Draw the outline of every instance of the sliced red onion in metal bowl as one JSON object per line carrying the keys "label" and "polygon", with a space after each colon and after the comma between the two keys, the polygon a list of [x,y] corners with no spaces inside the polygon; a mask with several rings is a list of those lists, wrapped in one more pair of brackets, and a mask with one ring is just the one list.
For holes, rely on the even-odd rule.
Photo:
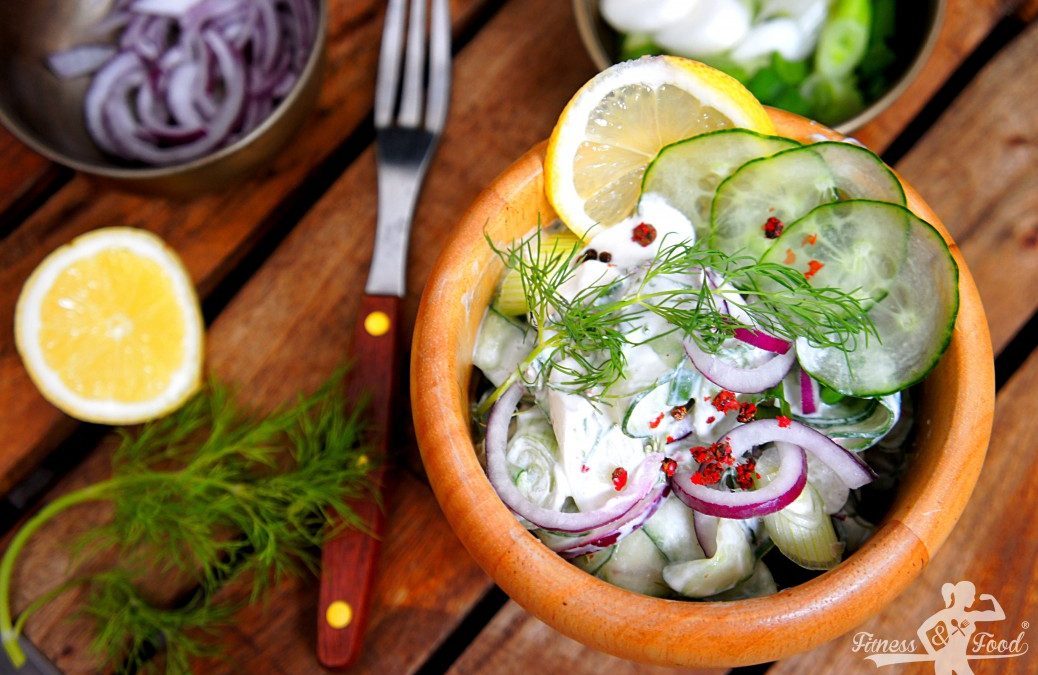
{"label": "sliced red onion in metal bowl", "polygon": [[112,45],[85,45],[48,56],[48,64],[58,77],[69,78],[94,74],[84,102],[87,130],[102,151],[127,160],[157,166],[175,165],[199,159],[244,137],[264,122],[296,85],[316,43],[317,10],[314,0],[117,0],[112,12],[98,23],[98,36],[119,30]]}
{"label": "sliced red onion in metal bowl", "polygon": [[778,354],[786,354],[792,346],[790,342],[781,339],[758,330],[754,330],[743,328],[737,328],[734,332],[735,338],[754,347]]}
{"label": "sliced red onion in metal bowl", "polygon": [[710,354],[701,349],[692,338],[686,338],[684,342],[685,351],[695,367],[705,377],[718,386],[731,391],[741,393],[757,393],[762,392],[778,384],[789,371],[795,361],[796,355],[794,349],[790,349],[784,354],[777,354],[762,365],[752,368],[743,368],[730,363],[718,356]]}
{"label": "sliced red onion in metal bowl", "polygon": [[665,458],[661,453],[649,453],[638,466],[630,472],[626,486],[601,508],[593,511],[568,513],[545,508],[530,501],[519,491],[509,474],[505,457],[510,421],[524,392],[523,387],[517,383],[507,390],[494,405],[488,419],[485,439],[488,479],[504,503],[516,514],[539,528],[556,532],[571,533],[588,532],[618,523],[662,483],[661,461]]}
{"label": "sliced red onion in metal bowl", "polygon": [[[798,497],[807,483],[807,461],[803,449],[789,444],[783,444],[779,449],[780,467],[772,481],[759,489],[734,491],[697,484],[692,481],[693,472],[690,464],[680,465],[671,480],[671,485],[677,497],[691,509],[705,515],[736,519],[743,519],[766,515],[782,509]],[[736,450],[736,441],[730,440],[733,450],[733,456],[738,457],[743,453]],[[734,436],[740,431],[755,423],[734,429],[728,437]],[[752,445],[741,449],[749,449]]]}

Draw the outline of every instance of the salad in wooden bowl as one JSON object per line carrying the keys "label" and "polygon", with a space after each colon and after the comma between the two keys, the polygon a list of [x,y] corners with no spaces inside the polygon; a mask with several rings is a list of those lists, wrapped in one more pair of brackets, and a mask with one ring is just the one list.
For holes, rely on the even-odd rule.
{"label": "salad in wooden bowl", "polygon": [[422,455],[437,497],[457,534],[484,569],[519,603],[557,629],[598,649],[645,662],[690,666],[732,666],[770,660],[810,648],[852,628],[898,595],[940,546],[966,503],[983,462],[993,411],[993,364],[989,337],[977,292],[963,260],[936,216],[876,155],[801,117],[764,109],[737,82],[696,62],[652,56],[616,66],[595,77],[571,99],[547,145],[534,148],[493,183],[462,219],[426,286],[416,331],[411,372],[414,412]]}

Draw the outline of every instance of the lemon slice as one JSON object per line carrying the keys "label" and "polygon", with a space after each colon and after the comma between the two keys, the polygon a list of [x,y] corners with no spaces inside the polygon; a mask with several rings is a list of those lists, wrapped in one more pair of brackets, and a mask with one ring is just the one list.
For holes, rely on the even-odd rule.
{"label": "lemon slice", "polygon": [[581,88],[564,109],[548,144],[545,172],[546,194],[560,217],[573,232],[583,238],[592,227],[614,225],[634,212],[645,169],[663,146],[712,130],[738,126],[765,134],[774,133],[774,127],[763,106],[736,79],[701,63],[676,56],[646,57],[618,64],[600,73]]}
{"label": "lemon slice", "polygon": [[167,414],[181,405],[198,388],[201,378],[203,346],[203,325],[195,289],[179,258],[158,236],[136,229],[118,227],[101,229],[82,236],[51,253],[30,276],[19,297],[15,318],[16,345],[30,376],[45,398],[76,419],[107,424],[134,424]]}

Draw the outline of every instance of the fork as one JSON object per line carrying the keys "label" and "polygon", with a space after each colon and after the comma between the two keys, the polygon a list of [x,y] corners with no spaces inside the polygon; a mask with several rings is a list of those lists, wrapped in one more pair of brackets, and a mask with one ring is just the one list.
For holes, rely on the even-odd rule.
{"label": "fork", "polygon": [[[376,491],[383,493],[390,426],[393,422],[393,391],[397,373],[401,300],[406,292],[406,267],[409,238],[417,197],[446,120],[450,92],[451,42],[448,0],[410,0],[409,11],[405,6],[408,0],[390,0],[385,18],[376,85],[375,110],[378,205],[375,244],[371,265],[353,336],[352,365],[346,390],[350,401],[367,400],[368,442],[380,462],[372,477]],[[353,502],[354,509],[368,530],[346,529],[324,544],[318,612],[317,658],[326,668],[347,668],[360,654],[380,540],[384,526],[384,512],[375,499]]]}

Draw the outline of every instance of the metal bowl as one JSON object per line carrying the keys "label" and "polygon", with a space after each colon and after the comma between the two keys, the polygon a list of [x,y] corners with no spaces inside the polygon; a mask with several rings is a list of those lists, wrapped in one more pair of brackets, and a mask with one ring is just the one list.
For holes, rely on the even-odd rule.
{"label": "metal bowl", "polygon": [[[904,19],[905,24],[922,27],[920,31],[902,31],[900,36],[915,43],[906,46],[906,51],[913,54],[891,87],[883,96],[869,104],[864,110],[853,117],[833,126],[837,131],[847,134],[863,126],[890,106],[907,88],[925,64],[937,40],[946,10],[947,0],[925,0],[918,3],[912,2],[898,3],[899,11],[909,12],[908,18]],[[574,0],[573,4],[577,25],[583,42],[595,65],[603,70],[618,61],[620,35],[604,21],[599,10],[600,0]]]}
{"label": "metal bowl", "polygon": [[84,123],[83,101],[90,78],[60,80],[46,66],[46,55],[92,40],[87,31],[111,10],[114,0],[33,0],[0,3],[0,122],[26,145],[53,161],[123,187],[147,193],[184,197],[224,187],[269,162],[305,121],[318,96],[327,37],[327,0],[317,0],[318,22],[314,47],[295,87],[263,123],[236,142],[199,159],[167,167],[139,167],[103,154],[90,138]]}

